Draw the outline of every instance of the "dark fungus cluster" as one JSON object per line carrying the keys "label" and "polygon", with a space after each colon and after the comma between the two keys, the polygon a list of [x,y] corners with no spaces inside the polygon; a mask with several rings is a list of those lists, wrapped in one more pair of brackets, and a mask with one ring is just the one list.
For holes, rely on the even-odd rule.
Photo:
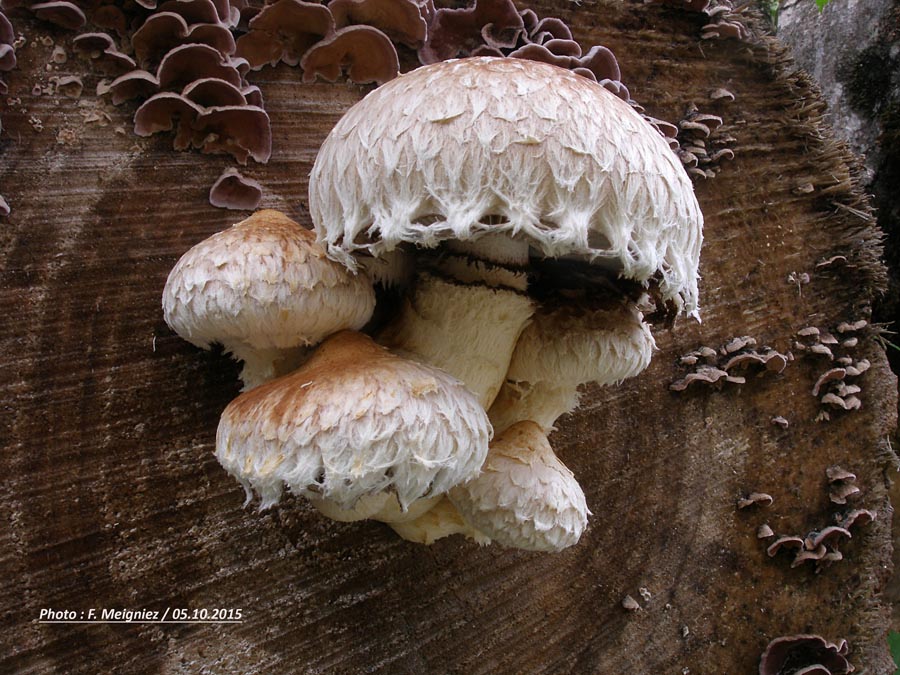
{"label": "dark fungus cluster", "polygon": [[857,410],[861,407],[862,402],[858,395],[862,390],[856,379],[868,370],[872,364],[866,359],[855,359],[852,353],[859,343],[859,333],[868,326],[866,319],[853,322],[842,322],[832,330],[811,326],[805,327],[796,332],[793,350],[804,356],[825,361],[828,367],[818,377],[811,394],[820,400],[822,407],[817,417],[817,421],[829,421],[833,412]]}
{"label": "dark fungus cluster", "polygon": [[[713,178],[719,171],[720,162],[734,158],[734,151],[728,146],[737,140],[722,129],[723,119],[715,114],[702,113],[693,105],[683,119],[679,121],[677,131],[677,141],[679,146],[676,152],[691,178]],[[728,100],[724,95],[721,100]]]}
{"label": "dark fungus cluster", "polygon": [[[822,528],[810,531],[806,535],[776,534],[766,522],[757,528],[757,538],[767,542],[766,552],[771,558],[783,551],[793,554],[792,568],[800,566],[807,562],[814,563],[816,573],[836,562],[843,559],[840,547],[843,541],[852,538],[851,529],[859,525],[864,525],[874,520],[877,514],[869,510],[847,507],[848,499],[861,491],[855,484],[857,478],[854,474],[835,465],[828,468],[826,472],[830,502],[846,508],[832,514],[832,522]],[[769,494],[755,492],[738,500],[737,505],[740,510],[755,506],[766,507],[773,503],[773,498]]]}
{"label": "dark fungus cluster", "polygon": [[[433,0],[335,0],[325,3],[289,0],[261,3],[256,0],[129,0],[120,3],[101,0],[62,0],[36,3],[31,0],[6,0],[5,4],[77,33],[72,47],[89,57],[97,71],[109,77],[98,84],[98,93],[108,95],[114,104],[137,101],[133,130],[140,136],[173,131],[175,150],[195,149],[204,153],[232,155],[239,164],[268,162],[272,146],[270,121],[259,88],[247,82],[248,72],[281,63],[301,68],[303,81],[348,79],[359,84],[381,84],[399,75],[402,50],[424,64],[466,56],[503,56],[536,60],[562,67],[593,80],[633,106],[678,150],[679,133],[690,148],[681,157],[697,175],[714,176],[716,161],[734,154],[703,131],[721,124],[720,117],[688,115],[679,127],[646,115],[623,84],[618,61],[610,50],[597,44],[584,51],[563,19],[538,16],[532,9],[519,10],[511,0],[482,0],[442,7]],[[232,170],[214,184],[209,201],[219,207],[250,209],[258,205],[262,188]],[[0,14],[0,70],[13,67],[12,26]],[[710,18],[731,15],[703,5]]]}
{"label": "dark fungus cluster", "polygon": [[750,5],[747,1],[736,5],[728,0],[652,0],[663,4],[696,12],[701,12],[708,17],[708,22],[701,28],[701,38],[706,40],[713,39],[727,39],[746,40],[751,36],[744,20],[744,14]]}
{"label": "dark fungus cluster", "polygon": [[721,386],[723,383],[746,384],[746,374],[753,369],[761,374],[768,373],[780,374],[793,358],[790,353],[783,354],[768,346],[757,347],[757,340],[750,336],[741,336],[730,339],[718,349],[703,346],[680,357],[678,362],[680,366],[692,369],[685,376],[671,383],[668,388],[673,391],[683,391],[693,384]]}

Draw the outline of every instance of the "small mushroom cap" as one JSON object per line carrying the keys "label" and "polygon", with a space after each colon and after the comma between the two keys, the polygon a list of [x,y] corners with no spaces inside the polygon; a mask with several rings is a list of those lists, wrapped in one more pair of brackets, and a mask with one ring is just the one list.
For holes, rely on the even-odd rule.
{"label": "small mushroom cap", "polygon": [[571,473],[554,454],[541,428],[532,421],[524,421],[510,427],[492,443],[481,474],[451,490],[447,495],[467,522],[493,540],[505,546],[537,551],[559,551],[577,543],[587,524],[588,511],[583,491]]}
{"label": "small mushroom cap", "polygon": [[320,240],[328,244],[329,254],[352,265],[352,253],[363,250],[377,257],[407,241],[432,247],[444,240],[476,238],[487,231],[519,235],[543,256],[560,257],[570,255],[605,266],[624,278],[641,282],[658,281],[663,300],[689,312],[696,311],[702,216],[688,176],[662,136],[626,103],[597,84],[561,68],[522,59],[480,57],[443,62],[415,69],[374,90],[345,114],[322,144],[309,180],[310,209]]}
{"label": "small mushroom cap", "polygon": [[163,294],[163,308],[166,321],[181,337],[203,349],[215,342],[225,345],[243,344],[253,349],[282,349],[318,343],[329,335],[346,328],[360,328],[367,322],[374,308],[374,292],[366,277],[353,274],[327,257],[314,240],[312,233],[277,211],[264,210],[194,246],[178,262],[170,273]]}
{"label": "small mushroom cap", "polygon": [[217,432],[216,455],[223,467],[244,485],[249,497],[253,489],[260,495],[262,509],[277,502],[285,484],[295,493],[328,499],[342,509],[353,509],[362,497],[382,492],[394,492],[402,509],[408,508],[415,500],[441,494],[455,485],[476,475],[486,456],[491,432],[488,420],[476,397],[460,382],[441,370],[396,356],[361,333],[343,331],[325,341],[305,364],[290,374],[247,391],[229,404],[223,413]]}
{"label": "small mushroom cap", "polygon": [[634,305],[629,304],[609,308],[593,310],[574,306],[540,310],[522,333],[514,351],[507,374],[507,379],[518,381],[570,382],[576,385],[593,382],[603,385],[618,383],[643,371],[649,364],[656,345],[651,333],[641,314]]}

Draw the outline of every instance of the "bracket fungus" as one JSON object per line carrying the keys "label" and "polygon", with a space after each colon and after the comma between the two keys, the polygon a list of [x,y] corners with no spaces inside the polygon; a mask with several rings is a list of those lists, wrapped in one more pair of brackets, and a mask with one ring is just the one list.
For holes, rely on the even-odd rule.
{"label": "bracket fungus", "polygon": [[164,291],[162,303],[166,322],[179,336],[204,349],[217,342],[244,364],[241,377],[247,389],[290,369],[303,354],[304,349],[343,329],[358,329],[367,322],[374,308],[374,292],[367,278],[350,272],[340,264],[328,259],[310,232],[277,211],[264,210],[196,245],[181,257],[169,275]]}

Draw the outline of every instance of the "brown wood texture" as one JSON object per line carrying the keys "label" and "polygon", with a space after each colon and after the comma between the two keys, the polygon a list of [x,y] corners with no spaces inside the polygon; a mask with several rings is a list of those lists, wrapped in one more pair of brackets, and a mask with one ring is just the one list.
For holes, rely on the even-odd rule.
{"label": "brown wood texture", "polygon": [[[7,673],[706,673],[753,673],[768,641],[783,634],[809,633],[850,641],[850,659],[860,673],[891,673],[884,637],[887,613],[878,596],[890,566],[890,515],[885,476],[896,409],[896,382],[871,331],[853,352],[874,364],[861,379],[863,408],[817,424],[818,401],[809,393],[826,362],[798,354],[781,375],[750,376],[746,384],[674,393],[667,386],[684,372],[676,363],[679,354],[745,334],[787,352],[796,329],[864,318],[881,282],[876,232],[843,153],[821,122],[822,106],[805,77],[793,73],[772,41],[700,41],[701,16],[646,3],[531,3],[539,15],[565,17],[583,45],[604,44],[615,51],[632,94],[653,116],[677,122],[691,103],[723,117],[737,156],[715,178],[695,185],[706,220],[701,289],[702,324],[681,319],[672,330],[654,329],[659,349],[649,370],[618,388],[590,389],[580,410],[562,420],[551,440],[583,485],[594,517],[582,543],[558,555],[533,554],[473,545],[455,537],[425,547],[401,541],[381,523],[331,523],[293,496],[264,514],[242,508],[243,490],[218,467],[212,453],[218,414],[238,390],[237,367],[220,353],[203,353],[177,338],[161,320],[160,295],[168,270],[189,246],[244,216],[209,207],[206,193],[229,159],[174,152],[168,135],[139,140],[129,131],[133,105],[115,108],[92,94],[99,76],[77,58],[49,68],[52,43],[69,47],[72,34],[11,14],[18,31],[26,37],[2,115],[0,189],[14,211],[0,226],[0,385],[4,394],[0,416],[0,671]],[[265,186],[264,206],[279,208],[307,225],[306,176],[325,133],[366,88],[343,84],[301,85],[298,72],[282,66],[255,74],[273,122],[274,150],[271,162],[245,171]],[[844,560],[817,575],[811,566],[790,568],[790,557],[768,558],[755,530],[766,521],[779,533],[804,533],[830,523],[825,468],[836,463],[858,474],[861,491],[853,503],[879,513],[843,547]],[[37,623],[40,610],[241,608],[241,624],[51,625]],[[81,74],[87,87],[79,99],[33,94],[33,88],[63,74]],[[769,508],[736,511],[736,499],[758,489],[775,497]],[[713,103],[708,94],[721,86],[736,94],[733,103]],[[816,269],[816,263],[840,253],[848,264]],[[626,594],[640,600],[642,610],[628,613],[620,604]],[[777,414],[791,421],[785,431],[769,422]],[[803,286],[787,280],[806,271],[812,279]],[[109,114],[109,123],[90,122],[92,111]]]}

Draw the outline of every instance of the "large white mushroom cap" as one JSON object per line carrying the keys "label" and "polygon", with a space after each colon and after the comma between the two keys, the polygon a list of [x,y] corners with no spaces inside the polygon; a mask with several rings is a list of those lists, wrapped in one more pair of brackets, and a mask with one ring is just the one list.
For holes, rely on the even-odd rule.
{"label": "large white mushroom cap", "polygon": [[438,495],[477,474],[486,456],[492,429],[476,397],[460,382],[441,370],[399,357],[360,333],[345,331],[327,339],[304,365],[294,372],[243,393],[224,409],[217,432],[216,455],[221,465],[250,491],[258,492],[263,509],[277,502],[285,484],[295,493],[326,499],[341,509],[353,509],[361,498],[381,492],[394,493],[403,510],[417,499]]}
{"label": "large white mushroom cap", "polygon": [[625,278],[645,282],[657,278],[663,299],[692,314],[697,309],[697,283],[703,219],[685,170],[664,139],[627,104],[596,83],[558,67],[521,59],[483,57],[448,61],[416,69],[379,87],[350,109],[330,133],[319,152],[310,180],[310,209],[320,241],[327,242],[330,255],[352,266],[351,252],[363,250],[377,257],[406,241],[429,247],[448,239],[467,239],[487,230],[526,237],[531,247],[547,257],[578,256],[606,266]]}

